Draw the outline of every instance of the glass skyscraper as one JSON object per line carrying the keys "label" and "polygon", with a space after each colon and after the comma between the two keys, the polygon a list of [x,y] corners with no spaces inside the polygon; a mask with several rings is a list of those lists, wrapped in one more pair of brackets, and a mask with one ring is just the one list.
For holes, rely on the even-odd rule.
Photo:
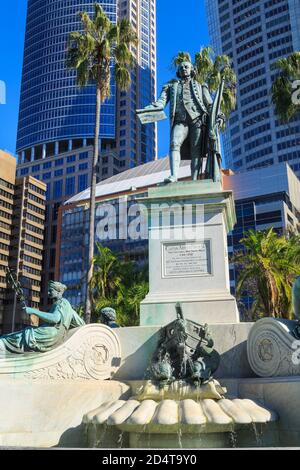
{"label": "glass skyscraper", "polygon": [[[67,40],[69,33],[80,28],[80,20],[77,12],[84,10],[93,14],[95,0],[28,0],[28,5],[20,105],[17,144],[17,152],[23,156],[22,162],[43,157],[69,149],[72,145],[72,140],[92,138],[94,133],[95,123],[95,88],[92,84],[80,90],[76,83],[76,72],[67,70],[65,66]],[[101,138],[115,139],[116,90],[113,82],[111,97],[102,107],[101,126]],[[101,4],[112,22],[117,22],[117,0],[102,0]]]}
{"label": "glass skyscraper", "polygon": [[[76,74],[65,67],[67,41],[69,33],[80,29],[79,11],[86,11],[93,15],[95,0],[28,0],[28,6],[18,132],[17,149],[19,161],[18,168],[18,175],[22,176],[30,174],[47,183],[47,202],[44,258],[43,263],[42,294],[42,307],[47,307],[47,282],[55,277],[54,268],[56,253],[58,207],[73,195],[86,189],[90,184],[91,167],[95,121],[95,88],[92,84],[80,90],[76,84]],[[139,38],[139,44],[132,47],[135,64],[131,72],[132,84],[127,92],[119,92],[112,79],[110,100],[101,106],[101,152],[99,156],[98,177],[99,181],[142,163],[156,159],[156,124],[142,126],[136,115],[136,110],[155,100],[156,94],[156,0],[98,0],[113,23],[127,17]]]}
{"label": "glass skyscraper", "polygon": [[226,165],[236,171],[243,171],[274,164],[280,162],[288,162],[297,175],[300,176],[300,118],[296,117],[287,125],[283,125],[278,120],[271,102],[271,88],[276,72],[270,68],[276,60],[300,49],[300,2],[295,0],[206,0],[206,5],[209,31],[212,45],[218,54],[223,53],[229,55],[232,59],[238,80],[237,93],[237,108],[231,115],[228,127],[223,139]]}
{"label": "glass skyscraper", "polygon": [[[76,72],[65,68],[67,42],[69,33],[80,29],[81,25],[78,13],[84,10],[93,15],[95,0],[28,0],[28,5],[22,79],[17,142],[17,150],[20,164],[49,157],[93,143],[95,123],[95,85],[89,85],[81,90],[76,83]],[[153,101],[156,93],[156,0],[101,0],[99,2],[110,19],[114,23],[121,18],[128,18],[140,39],[138,47],[131,46],[136,65],[131,72],[132,84],[129,92],[118,93],[112,76],[111,98],[101,106],[101,127],[100,131],[104,151],[112,148],[121,159],[119,166],[120,171],[140,163],[156,159],[156,125],[141,126],[136,117],[135,110]]]}

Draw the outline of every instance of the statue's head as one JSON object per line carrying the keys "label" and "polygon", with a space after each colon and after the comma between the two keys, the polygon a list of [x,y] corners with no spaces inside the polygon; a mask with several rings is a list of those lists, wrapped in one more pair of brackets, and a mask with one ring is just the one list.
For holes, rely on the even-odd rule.
{"label": "statue's head", "polygon": [[58,300],[62,298],[64,293],[67,288],[65,285],[59,282],[51,281],[49,281],[48,288],[48,295],[50,299],[54,300]]}
{"label": "statue's head", "polygon": [[189,61],[184,61],[180,63],[177,68],[177,77],[180,78],[194,77],[195,76],[195,72],[193,64]]}
{"label": "statue's head", "polygon": [[110,322],[115,322],[116,320],[116,312],[113,308],[109,307],[104,307],[106,308],[102,308],[100,312],[100,317],[102,321],[106,324]]}

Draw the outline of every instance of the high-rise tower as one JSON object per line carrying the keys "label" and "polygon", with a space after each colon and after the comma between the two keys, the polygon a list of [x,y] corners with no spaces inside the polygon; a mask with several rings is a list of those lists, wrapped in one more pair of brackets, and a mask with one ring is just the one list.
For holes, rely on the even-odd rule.
{"label": "high-rise tower", "polygon": [[[80,90],[76,83],[76,72],[67,70],[65,64],[68,33],[80,29],[79,11],[85,10],[92,14],[94,7],[94,1],[88,0],[28,0],[25,42],[19,115],[17,143],[17,151],[20,156],[20,162],[36,160],[84,145],[83,139],[92,139],[94,133],[95,117],[95,89],[92,84]],[[116,92],[114,84],[112,84],[112,92],[110,100],[102,106],[101,133],[102,138],[114,139],[116,134],[115,125],[115,110]],[[112,22],[117,22],[117,0],[102,1],[105,10]]]}
{"label": "high-rise tower", "polygon": [[271,88],[275,73],[270,66],[278,59],[286,56],[296,50],[300,50],[300,3],[293,0],[206,0],[206,5],[210,38],[216,53],[223,53],[229,55],[232,59],[238,80],[237,95],[237,108],[231,115],[228,128],[224,136],[224,147],[227,166],[237,171],[244,171],[281,162],[288,162],[297,175],[300,176],[300,118],[296,117],[289,125],[282,125],[275,114],[270,95]]}
{"label": "high-rise tower", "polygon": [[[93,143],[95,119],[95,88],[92,84],[80,90],[76,84],[76,72],[67,70],[65,66],[67,40],[69,33],[80,28],[78,13],[84,10],[93,15],[95,0],[28,0],[28,5],[18,129],[17,148],[20,163],[33,161],[74,149]],[[104,148],[114,148],[121,159],[120,170],[139,163],[152,160],[156,157],[156,130],[154,125],[141,128],[135,116],[135,109],[155,100],[156,84],[156,0],[98,0],[113,23],[122,17],[128,17],[140,40],[138,47],[132,49],[136,64],[132,72],[132,85],[129,92],[118,94],[112,78],[111,98],[101,106],[101,134]]]}

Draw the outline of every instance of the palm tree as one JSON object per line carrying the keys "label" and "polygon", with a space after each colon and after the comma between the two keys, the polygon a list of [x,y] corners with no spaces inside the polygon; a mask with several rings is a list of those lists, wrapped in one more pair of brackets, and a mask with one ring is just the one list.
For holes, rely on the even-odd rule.
{"label": "palm tree", "polygon": [[140,303],[145,297],[148,292],[149,287],[148,280],[148,271],[145,267],[141,269],[132,262],[123,260],[121,255],[115,253],[110,249],[101,245],[100,243],[96,243],[97,250],[93,260],[94,269],[91,283],[91,287],[93,295],[93,318],[97,319],[98,314],[102,308],[109,306],[116,310],[118,323],[122,326],[133,326],[138,325],[139,319],[139,309]]}
{"label": "palm tree", "polygon": [[87,291],[85,309],[85,321],[90,324],[91,316],[91,300],[90,285],[93,273],[94,238],[96,175],[99,152],[99,143],[100,125],[101,105],[110,95],[111,66],[114,62],[114,72],[116,83],[120,90],[127,90],[131,84],[130,69],[133,64],[133,57],[129,46],[137,44],[137,37],[128,20],[123,19],[116,24],[112,24],[100,5],[96,3],[93,20],[86,12],[79,13],[83,28],[83,32],[72,32],[69,37],[66,66],[77,71],[77,81],[79,86],[84,87],[90,82],[96,83],[96,105],[95,126],[94,147],[91,180],[89,215],[89,244],[87,278]]}
{"label": "palm tree", "polygon": [[179,64],[185,61],[193,63],[192,62],[191,56],[188,52],[180,51],[172,60],[172,67],[173,67],[177,68]]}
{"label": "palm tree", "polygon": [[246,289],[255,299],[252,310],[252,314],[261,309],[263,316],[280,317],[292,319],[291,290],[294,278],[300,273],[299,259],[300,247],[300,240],[297,236],[289,238],[282,236],[278,236],[272,228],[266,231],[249,231],[241,241],[245,248],[245,250],[236,254],[232,260],[240,270],[237,287],[237,296],[240,297]]}
{"label": "palm tree", "polygon": [[276,71],[277,75],[272,85],[272,101],[275,107],[275,110],[279,118],[284,122],[289,122],[292,118],[300,109],[299,105],[293,103],[292,99],[293,89],[293,81],[300,79],[300,52],[296,51],[286,58],[281,58],[272,65],[272,69]]}
{"label": "palm tree", "polygon": [[140,303],[146,296],[149,290],[149,286],[148,282],[144,281],[142,282],[133,284],[127,291],[126,296],[126,303],[130,309],[131,315],[131,321],[133,325],[138,325],[139,319]]}
{"label": "palm tree", "polygon": [[[231,111],[235,109],[236,103],[236,75],[232,67],[232,62],[230,57],[226,55],[214,55],[213,49],[208,46],[201,49],[195,56],[194,66],[196,74],[195,78],[201,84],[206,82],[211,93],[215,93],[220,85],[223,78],[225,79],[225,84],[221,109],[227,119],[229,116]],[[192,62],[189,52],[180,51],[174,59],[173,57],[172,66],[177,67],[182,61],[188,61]]]}
{"label": "palm tree", "polygon": [[94,265],[93,275],[91,281],[91,287],[95,297],[102,298],[110,298],[120,286],[122,281],[120,262],[118,256],[109,249],[110,248],[105,247],[98,242],[96,242],[96,253],[93,258],[93,267]]}

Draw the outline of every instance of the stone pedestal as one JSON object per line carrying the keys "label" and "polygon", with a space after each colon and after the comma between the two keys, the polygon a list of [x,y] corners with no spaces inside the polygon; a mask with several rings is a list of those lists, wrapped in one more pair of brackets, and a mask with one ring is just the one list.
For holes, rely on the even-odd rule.
{"label": "stone pedestal", "polygon": [[147,207],[149,239],[149,264],[150,286],[149,293],[141,304],[140,325],[164,325],[174,320],[176,316],[175,304],[180,301],[185,318],[201,323],[239,323],[239,316],[235,298],[230,293],[227,242],[227,233],[232,230],[236,220],[232,191],[223,191],[220,183],[205,180],[181,182],[149,189],[148,197],[139,201]]}

